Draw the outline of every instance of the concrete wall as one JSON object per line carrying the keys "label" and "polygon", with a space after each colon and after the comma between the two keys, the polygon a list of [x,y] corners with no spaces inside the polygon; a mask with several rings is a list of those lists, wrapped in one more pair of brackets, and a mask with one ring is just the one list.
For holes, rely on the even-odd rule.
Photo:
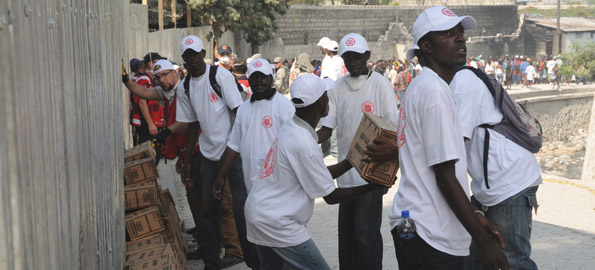
{"label": "concrete wall", "polygon": [[589,127],[588,131],[587,144],[583,167],[582,175],[581,180],[591,183],[595,183],[595,101],[591,110],[591,114]]}
{"label": "concrete wall", "polygon": [[579,129],[588,130],[591,114],[591,109],[593,106],[593,93],[581,93],[561,96],[552,96],[532,98],[517,99],[518,102],[524,105],[531,114],[539,120],[542,126],[544,141],[564,140],[576,133]]}
{"label": "concrete wall", "polygon": [[122,91],[120,58],[127,58],[126,40],[128,36],[128,4],[124,1],[94,0],[49,0],[41,1],[5,0],[0,3],[0,111],[0,138],[0,269],[123,269],[125,249],[123,183],[124,126],[128,125],[122,108],[124,96]]}
{"label": "concrete wall", "polygon": [[[427,6],[420,5],[414,6],[315,6],[295,5],[290,8],[286,15],[277,18],[278,28],[272,41],[267,42],[260,47],[260,52],[267,58],[271,59],[277,56],[288,58],[295,57],[303,52],[309,53],[314,59],[322,57],[316,45],[320,38],[325,36],[338,41],[345,35],[352,32],[360,33],[366,37],[372,50],[372,59],[388,58],[392,56],[404,57],[402,50],[396,48],[408,48],[412,41],[410,34],[413,23],[417,17]],[[484,5],[460,5],[452,4],[449,0],[449,7],[459,15],[472,15],[477,21],[477,27],[466,32],[466,36],[473,38],[469,48],[469,55],[500,55],[518,50],[518,38],[513,37],[518,31],[519,20],[517,14],[517,6],[504,1],[489,1]],[[244,59],[250,55],[239,55]],[[506,4],[497,5],[501,2]]]}

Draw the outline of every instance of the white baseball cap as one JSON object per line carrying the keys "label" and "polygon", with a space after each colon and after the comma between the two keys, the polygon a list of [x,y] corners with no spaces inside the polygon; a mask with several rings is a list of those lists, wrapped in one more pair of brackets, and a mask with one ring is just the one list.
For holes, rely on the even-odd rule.
{"label": "white baseball cap", "polygon": [[341,50],[340,55],[342,55],[347,52],[351,51],[362,54],[368,51],[368,46],[367,42],[364,37],[359,34],[355,33],[350,33],[342,38],[340,42],[340,46]]}
{"label": "white baseball cap", "polygon": [[201,52],[204,48],[203,44],[201,40],[201,39],[194,35],[190,35],[185,37],[184,37],[181,42],[181,54],[185,54],[184,53],[187,49],[191,49],[197,52]]}
{"label": "white baseball cap", "polygon": [[258,59],[254,59],[248,64],[247,69],[247,74],[249,78],[253,73],[257,72],[261,72],[265,75],[270,75],[272,74],[272,70],[271,65],[266,59],[262,58],[256,58]]}
{"label": "white baseball cap", "polygon": [[[335,86],[335,82],[331,79],[327,78],[323,79],[311,73],[307,73],[298,77],[291,85],[290,90],[293,105],[297,108],[301,108],[306,107],[314,103],[328,90]],[[295,103],[293,99],[300,99],[304,103]]]}
{"label": "white baseball cap", "polygon": [[327,42],[331,41],[330,38],[326,37],[322,37],[324,38],[321,38],[317,45],[317,46],[325,48],[325,46]]}
{"label": "white baseball cap", "polygon": [[408,50],[406,55],[408,60],[410,60],[415,57],[414,50],[419,49],[418,41],[429,32],[449,30],[460,23],[464,29],[471,29],[475,27],[476,23],[474,19],[470,16],[458,16],[452,11],[449,8],[441,6],[435,6],[437,7],[432,7],[425,10],[420,14],[414,23],[412,31],[413,41],[413,46]]}
{"label": "white baseball cap", "polygon": [[327,42],[325,47],[322,48],[324,48],[331,51],[338,51],[339,49],[339,45],[337,41],[331,40],[328,42]]}
{"label": "white baseball cap", "polygon": [[153,68],[152,73],[155,75],[167,70],[173,70],[175,69],[173,65],[170,61],[162,59],[160,60],[158,60],[153,66]]}

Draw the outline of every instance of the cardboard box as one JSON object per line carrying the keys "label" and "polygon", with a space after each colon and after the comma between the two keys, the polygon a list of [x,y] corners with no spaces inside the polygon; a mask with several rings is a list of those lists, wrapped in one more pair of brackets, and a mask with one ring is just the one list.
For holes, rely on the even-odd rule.
{"label": "cardboard box", "polygon": [[170,191],[168,190],[170,189],[167,189],[159,191],[159,195],[160,199],[162,205],[165,205],[169,203],[175,205],[175,203]]}
{"label": "cardboard box", "polygon": [[173,248],[170,244],[166,244],[147,250],[142,251],[131,254],[126,261],[126,265],[131,269],[161,269],[160,267],[171,265],[172,266],[179,266],[179,259],[177,254]]}
{"label": "cardboard box", "polygon": [[146,158],[125,163],[124,174],[126,185],[129,185],[146,181],[153,180],[157,179],[159,177],[154,158]]}
{"label": "cardboard box", "polygon": [[178,214],[176,209],[173,204],[170,203],[161,207],[161,213],[166,225],[166,229],[162,233],[163,238],[166,243],[179,243],[182,248],[186,247],[182,244],[185,242],[181,232],[181,228]]}
{"label": "cardboard box", "polygon": [[397,127],[395,123],[385,118],[366,112],[363,117],[353,139],[352,143],[347,154],[347,159],[366,181],[387,187],[391,187],[394,183],[396,179],[396,175],[399,168],[398,159],[382,162],[367,162],[367,157],[364,153],[367,146],[376,138],[384,138],[391,142],[395,146],[397,146],[397,138],[396,133]]}
{"label": "cardboard box", "polygon": [[161,235],[162,234],[158,234],[150,236],[134,241],[127,242],[126,245],[127,250],[126,251],[126,255],[131,255],[132,253],[136,253],[157,247],[158,246],[164,245],[165,243]]}
{"label": "cardboard box", "polygon": [[164,221],[161,216],[158,206],[152,206],[126,215],[125,220],[125,225],[129,236],[131,241],[134,241],[160,232],[166,229]]}
{"label": "cardboard box", "polygon": [[157,184],[154,179],[150,181],[129,185],[124,186],[125,197],[125,210],[133,210],[159,204],[160,199],[157,188]]}
{"label": "cardboard box", "polygon": [[125,162],[129,162],[133,161],[147,158],[151,158],[155,159],[156,153],[155,155],[155,151],[152,147],[150,141],[146,142],[138,145],[125,151],[125,155],[124,160]]}

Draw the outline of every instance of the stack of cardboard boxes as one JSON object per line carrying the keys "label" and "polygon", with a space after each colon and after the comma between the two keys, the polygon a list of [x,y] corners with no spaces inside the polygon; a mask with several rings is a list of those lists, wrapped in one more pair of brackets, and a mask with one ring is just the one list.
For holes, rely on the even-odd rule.
{"label": "stack of cardboard boxes", "polygon": [[147,270],[188,269],[186,258],[187,244],[182,235],[180,221],[172,196],[168,189],[162,190],[155,180],[159,177],[155,162],[155,153],[149,141],[130,149],[126,150],[124,175],[125,183],[125,208],[126,212],[125,223],[127,234],[127,258],[125,266],[127,270],[142,269]]}

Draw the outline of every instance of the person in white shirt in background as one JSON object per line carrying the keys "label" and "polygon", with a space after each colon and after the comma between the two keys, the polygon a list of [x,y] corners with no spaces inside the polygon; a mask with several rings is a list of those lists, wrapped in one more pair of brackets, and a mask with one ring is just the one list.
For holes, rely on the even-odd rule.
{"label": "person in white shirt in background", "polygon": [[533,85],[536,73],[535,67],[533,65],[529,64],[526,69],[527,82],[527,86],[529,87],[532,85]]}
{"label": "person in white shirt in background", "polygon": [[330,60],[326,61],[321,64],[321,78],[329,78],[335,81],[347,73],[343,59],[337,54],[339,50],[339,45],[336,41],[332,40],[327,42],[325,48],[328,53]]}
{"label": "person in white shirt in background", "polygon": [[323,58],[321,62],[321,67],[326,65],[330,60],[331,57],[329,55],[328,49],[326,48],[328,43],[332,40],[331,39],[327,37],[324,37],[320,39],[320,40],[317,44],[323,56]]}
{"label": "person in white shirt in background", "polygon": [[[399,188],[393,200],[393,207],[389,216],[399,269],[466,269],[472,236],[479,244],[481,255],[481,261],[485,269],[508,269],[508,263],[500,248],[504,248],[502,239],[494,226],[470,203],[467,176],[467,164],[463,137],[449,83],[455,74],[458,67],[466,63],[466,51],[464,30],[475,27],[475,20],[468,16],[459,17],[447,7],[431,7],[422,12],[413,25],[413,47],[407,51],[407,58],[418,57],[424,68],[408,87],[404,103],[400,109],[397,133],[398,143],[398,156],[401,172],[401,178]],[[401,219],[402,210],[408,210],[416,228],[416,235],[412,238],[406,238],[399,234],[396,228]],[[392,145],[383,141],[375,140],[366,153],[374,158],[375,152],[390,149],[397,152]]]}
{"label": "person in white shirt in background", "polygon": [[[367,68],[367,62],[370,56],[367,42],[361,34],[351,33],[342,38],[340,44],[341,55],[350,74],[338,79],[335,87],[329,91],[329,115],[322,119],[321,129],[317,131],[320,143],[330,137],[333,129],[337,129],[338,160],[345,158],[364,112],[369,112],[396,122],[397,118],[397,112],[394,88],[387,78],[377,72],[372,71]],[[380,189],[361,196],[354,200],[340,204],[338,221],[339,227],[339,263],[341,269],[365,269],[369,270],[382,269],[383,245],[380,230],[382,219],[382,198],[387,189]],[[338,187],[355,187],[367,184],[354,168],[337,179]]]}
{"label": "person in white shirt in background", "polygon": [[244,179],[247,191],[250,191],[254,177],[258,174],[257,170],[264,160],[268,151],[267,146],[271,144],[276,137],[279,129],[285,121],[294,115],[295,109],[289,100],[273,88],[272,68],[266,59],[254,59],[248,66],[248,73],[250,86],[253,91],[252,97],[240,105],[225,151],[223,155],[220,169],[213,187],[215,199],[220,199],[222,190],[225,180],[225,176],[239,155],[241,156]]}
{"label": "person in white shirt in background", "polygon": [[307,224],[312,215],[315,199],[321,197],[329,204],[334,204],[355,198],[355,197],[379,188],[370,184],[349,188],[336,188],[333,179],[349,170],[352,166],[347,159],[331,166],[325,166],[321,149],[318,144],[318,139],[314,129],[322,116],[327,115],[329,98],[325,92],[335,84],[329,79],[321,79],[313,74],[305,74],[297,79],[290,88],[293,104],[296,108],[295,116],[287,120],[280,129],[254,179],[246,203],[246,217],[249,241],[256,243],[262,270],[299,269],[325,270],[330,269],[307,230]]}

